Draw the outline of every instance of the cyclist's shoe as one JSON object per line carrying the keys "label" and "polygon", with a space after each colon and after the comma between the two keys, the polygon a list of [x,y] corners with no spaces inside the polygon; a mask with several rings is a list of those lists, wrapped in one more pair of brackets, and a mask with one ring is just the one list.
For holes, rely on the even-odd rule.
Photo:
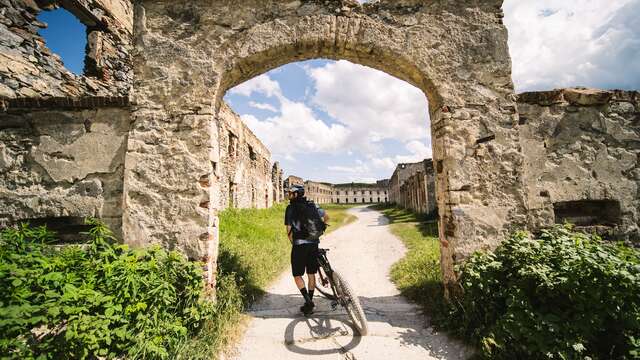
{"label": "cyclist's shoe", "polygon": [[308,302],[310,303],[305,303],[304,305],[300,307],[301,312],[306,316],[313,314],[313,310],[315,306],[316,305],[312,302]]}

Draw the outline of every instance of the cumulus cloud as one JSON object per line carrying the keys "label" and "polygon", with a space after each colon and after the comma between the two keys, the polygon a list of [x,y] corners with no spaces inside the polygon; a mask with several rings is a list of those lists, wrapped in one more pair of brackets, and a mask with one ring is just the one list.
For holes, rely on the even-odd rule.
{"label": "cumulus cloud", "polygon": [[283,95],[279,83],[271,79],[268,74],[263,74],[237,86],[231,89],[230,93],[249,97],[255,94],[273,97],[278,101],[279,109],[269,104],[250,101],[249,106],[256,108],[268,110],[279,113],[279,115],[260,119],[250,114],[244,114],[240,117],[250,129],[264,142],[274,155],[279,156],[290,161],[295,159],[295,154],[306,153],[334,153],[345,146],[350,133],[346,127],[339,124],[333,124],[329,125],[317,118],[310,107],[303,103],[292,101]]}
{"label": "cumulus cloud", "polygon": [[255,108],[263,110],[265,110],[273,112],[278,112],[278,111],[273,105],[266,103],[258,103],[253,101],[249,101],[249,106]]}
{"label": "cumulus cloud", "polygon": [[243,83],[229,90],[230,94],[236,94],[246,96],[248,97],[255,93],[263,94],[268,97],[278,96],[282,94],[280,86],[278,82],[273,80],[266,74],[262,74]]}
{"label": "cumulus cloud", "polygon": [[247,114],[240,116],[245,123],[267,146],[275,155],[290,159],[301,153],[334,153],[343,147],[347,140],[349,133],[347,128],[338,124],[329,125],[315,117],[311,109],[303,103],[291,101],[284,97],[279,97],[280,109],[280,114],[261,120],[252,115]]}
{"label": "cumulus cloud", "polygon": [[345,61],[330,62],[324,66],[306,70],[313,80],[315,91],[311,99],[314,104],[351,130],[349,142],[355,150],[365,153],[379,154],[383,150],[377,143],[385,139],[393,139],[401,141],[408,141],[427,138],[429,126],[427,99],[420,89],[380,71]]}
{"label": "cumulus cloud", "polygon": [[374,169],[382,170],[390,172],[394,170],[397,164],[402,163],[413,163],[422,161],[425,159],[432,158],[432,151],[430,141],[424,142],[416,140],[407,143],[405,146],[406,153],[398,155],[375,158],[369,158],[368,161]]}
{"label": "cumulus cloud", "polygon": [[561,87],[580,86],[607,88],[625,88],[630,89],[640,87],[640,0],[580,0],[568,1],[546,0],[506,0],[504,4],[505,24],[509,31],[509,44],[513,61],[513,77],[517,91],[543,90]]}

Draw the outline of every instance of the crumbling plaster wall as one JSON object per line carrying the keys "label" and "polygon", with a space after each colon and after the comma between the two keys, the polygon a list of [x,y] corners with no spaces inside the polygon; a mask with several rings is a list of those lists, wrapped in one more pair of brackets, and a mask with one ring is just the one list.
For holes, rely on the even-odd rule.
{"label": "crumbling plaster wall", "polygon": [[[130,0],[0,0],[0,98],[31,97],[45,97],[49,96],[62,97],[95,95],[100,96],[123,96],[128,94],[132,78],[130,59],[131,38],[133,30],[133,9]],[[87,26],[87,44],[85,60],[85,76],[75,75],[65,68],[59,56],[48,49],[43,38],[38,34],[38,30],[47,26],[35,18],[40,12],[54,9],[61,6],[68,10]]]}
{"label": "crumbling plaster wall", "polygon": [[229,108],[227,104],[223,103],[217,117],[217,124],[220,158],[216,171],[220,190],[216,197],[219,201],[218,208],[222,209],[230,207],[243,208],[263,208],[270,207],[274,201],[273,194],[272,165],[270,152],[243,122],[238,115]]}
{"label": "crumbling plaster wall", "polygon": [[[555,224],[554,204],[571,201],[596,200],[611,200],[619,202],[621,212],[619,222],[610,224],[605,234],[617,239],[628,240],[640,245],[640,94],[636,91],[605,91],[589,89],[566,89],[550,91],[520,94],[518,102],[520,117],[520,142],[525,156],[524,169],[524,182],[527,193],[527,205],[529,212],[529,227],[534,230]],[[582,210],[578,202],[570,209],[579,215]],[[599,221],[609,221],[608,216],[599,216]]]}
{"label": "crumbling plaster wall", "polygon": [[104,107],[54,110],[46,109],[10,108],[5,112],[0,113],[0,228],[21,220],[39,218],[82,217],[101,217],[114,231],[116,235],[121,236],[123,178],[125,149],[131,114],[127,108],[114,107],[115,104],[104,104]]}

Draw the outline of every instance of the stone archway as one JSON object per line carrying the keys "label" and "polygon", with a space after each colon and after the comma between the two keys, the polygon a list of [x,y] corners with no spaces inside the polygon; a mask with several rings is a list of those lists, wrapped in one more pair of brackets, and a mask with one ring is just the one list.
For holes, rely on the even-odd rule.
{"label": "stone archway", "polygon": [[192,258],[204,260],[208,265],[208,282],[214,286],[217,245],[217,177],[218,147],[216,131],[212,131],[221,98],[227,89],[266,71],[289,62],[320,57],[347,60],[378,69],[411,83],[424,91],[430,102],[431,128],[439,210],[443,276],[447,284],[455,283],[454,264],[478,249],[495,247],[512,226],[524,224],[526,215],[521,180],[521,155],[516,127],[518,120],[512,82],[506,29],[502,23],[502,0],[472,1],[385,0],[362,6],[350,0],[314,1],[264,1],[254,0],[196,1],[141,0],[135,8],[134,86],[132,95],[134,124],[129,135],[125,164],[123,232],[126,243],[155,242],[184,251]]}

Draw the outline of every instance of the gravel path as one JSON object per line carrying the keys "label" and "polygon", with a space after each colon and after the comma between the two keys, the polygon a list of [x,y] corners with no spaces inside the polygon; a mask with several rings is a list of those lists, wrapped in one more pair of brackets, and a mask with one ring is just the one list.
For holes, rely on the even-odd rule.
{"label": "gravel path", "polygon": [[354,336],[348,316],[341,308],[331,312],[329,301],[316,295],[313,300],[316,304],[315,314],[307,319],[298,312],[303,301],[293,282],[290,271],[285,272],[272,286],[265,297],[251,308],[249,315],[253,318],[235,353],[236,359],[336,359],[385,360],[466,359],[470,353],[466,347],[442,334],[437,333],[427,325],[427,319],[420,313],[419,308],[403,298],[389,278],[390,266],[403,257],[406,250],[401,241],[390,233],[387,220],[381,213],[361,207],[348,210],[358,217],[357,221],[335,231],[322,240],[321,247],[330,249],[328,256],[333,268],[341,272],[361,299],[369,322],[369,335],[364,337]]}

